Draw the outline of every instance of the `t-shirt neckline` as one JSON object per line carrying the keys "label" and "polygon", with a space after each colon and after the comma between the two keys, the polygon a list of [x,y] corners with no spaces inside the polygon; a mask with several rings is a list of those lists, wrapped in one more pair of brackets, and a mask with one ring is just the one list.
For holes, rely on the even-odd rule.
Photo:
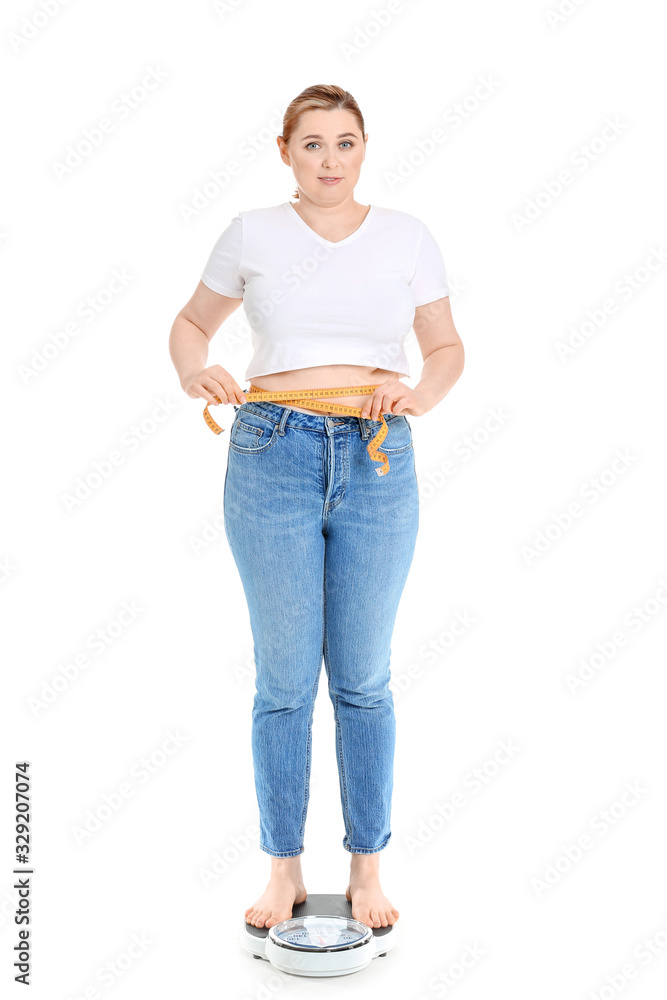
{"label": "t-shirt neckline", "polygon": [[329,246],[334,247],[345,245],[354,240],[364,232],[375,213],[375,206],[371,204],[367,213],[360,226],[352,233],[347,237],[338,241],[332,241],[328,240],[319,234],[308,225],[297,212],[292,202],[285,202],[284,205],[287,212],[295,218],[296,222],[308,231],[312,236]]}

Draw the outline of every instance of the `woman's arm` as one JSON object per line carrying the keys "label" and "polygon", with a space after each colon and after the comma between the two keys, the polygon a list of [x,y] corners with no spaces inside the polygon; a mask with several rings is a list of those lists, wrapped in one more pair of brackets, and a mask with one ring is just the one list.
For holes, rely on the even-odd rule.
{"label": "woman's arm", "polygon": [[428,411],[436,406],[447,394],[461,375],[464,365],[464,347],[455,327],[451,311],[449,295],[416,308],[413,327],[424,361],[420,380],[413,390],[425,398]]}
{"label": "woman's arm", "polygon": [[[200,280],[191,298],[175,318],[169,337],[169,350],[171,359],[176,369],[182,387],[187,393],[189,384],[206,368],[209,343],[222,324],[243,302],[242,298],[227,297],[211,290]],[[230,401],[241,403],[240,389],[230,374],[218,366],[213,366],[225,375],[210,381],[209,392],[196,391],[193,396],[201,396],[209,402],[214,402],[217,381],[223,386]]]}

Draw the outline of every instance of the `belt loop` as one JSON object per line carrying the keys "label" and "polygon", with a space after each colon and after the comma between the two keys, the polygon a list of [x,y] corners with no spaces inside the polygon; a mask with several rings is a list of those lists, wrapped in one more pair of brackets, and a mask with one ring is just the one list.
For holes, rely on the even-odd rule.
{"label": "belt loop", "polygon": [[359,425],[362,440],[368,440],[369,436],[369,429],[366,423],[364,418],[358,417],[357,418]]}
{"label": "belt loop", "polygon": [[281,417],[279,424],[278,433],[283,437],[285,432],[284,429],[290,410],[289,407],[284,407],[284,411]]}

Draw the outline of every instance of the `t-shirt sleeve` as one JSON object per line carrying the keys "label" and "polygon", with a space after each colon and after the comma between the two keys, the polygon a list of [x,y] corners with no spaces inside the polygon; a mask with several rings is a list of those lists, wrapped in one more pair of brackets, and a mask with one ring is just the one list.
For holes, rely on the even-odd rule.
{"label": "t-shirt sleeve", "polygon": [[440,248],[426,225],[423,222],[417,251],[415,268],[409,284],[413,291],[416,307],[449,295],[449,290],[444,261]]}
{"label": "t-shirt sleeve", "polygon": [[217,293],[230,297],[243,298],[245,282],[240,270],[243,245],[243,229],[241,216],[237,215],[219,237],[213,248],[201,277],[202,282]]}

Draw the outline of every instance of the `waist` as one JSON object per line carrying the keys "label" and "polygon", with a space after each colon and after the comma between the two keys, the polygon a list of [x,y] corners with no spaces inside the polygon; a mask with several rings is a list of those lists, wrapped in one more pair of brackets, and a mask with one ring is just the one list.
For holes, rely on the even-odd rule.
{"label": "waist", "polygon": [[[259,390],[252,382],[250,388],[244,391],[247,401],[241,406],[235,406],[234,410],[253,409],[279,423],[283,417],[287,408],[290,412],[287,422],[290,426],[324,430],[325,424],[345,429],[345,424],[358,432],[361,425],[371,429],[381,423],[382,417],[377,421],[361,417],[361,407],[338,403],[339,396],[328,401],[322,398],[327,390],[318,389],[304,390],[314,395],[303,397],[303,391],[283,391],[283,395],[293,397],[289,400],[273,399],[279,390]],[[352,387],[337,387],[328,391],[346,392]],[[361,401],[367,397],[367,393],[359,397]],[[303,406],[294,404],[297,398]]]}
{"label": "waist", "polygon": [[[362,390],[370,384],[376,386],[391,377],[400,378],[399,373],[380,368],[347,364],[334,364],[275,373],[248,379],[253,389],[272,393],[292,389],[295,385],[305,387],[319,387],[326,383],[333,387],[345,387],[346,393],[337,397],[334,402],[360,408],[368,394]],[[325,411],[309,406],[307,402],[301,404],[287,403],[277,400],[278,405],[288,405],[294,410],[318,414]],[[329,411],[330,416],[334,411]]]}
{"label": "waist", "polygon": [[249,401],[270,402],[281,408],[287,407],[298,412],[309,413],[316,415],[334,416],[347,415],[361,418],[362,404],[381,383],[297,389],[262,388],[251,381],[250,388],[243,393]]}

